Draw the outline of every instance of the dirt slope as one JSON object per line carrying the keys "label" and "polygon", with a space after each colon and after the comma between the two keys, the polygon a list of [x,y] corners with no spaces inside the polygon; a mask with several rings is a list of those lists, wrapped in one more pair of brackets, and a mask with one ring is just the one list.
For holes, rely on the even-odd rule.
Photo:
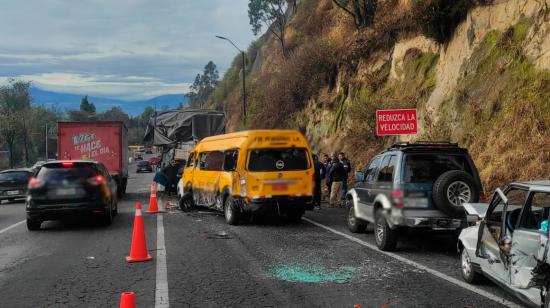
{"label": "dirt slope", "polygon": [[[348,153],[357,166],[365,165],[372,155],[392,143],[394,138],[375,136],[375,110],[385,108],[417,108],[420,115],[420,133],[405,140],[450,140],[469,149],[479,169],[486,192],[512,181],[550,178],[550,0],[503,0],[467,8],[456,24],[438,24],[426,14],[436,0],[392,0],[380,1],[373,25],[358,32],[348,16],[327,0],[303,0],[290,22],[287,38],[290,56],[285,59],[276,40],[267,35],[251,46],[247,54],[249,114],[244,125],[241,112],[240,61],[237,57],[209,102],[210,106],[227,111],[230,131],[245,128],[295,128],[305,133],[315,150],[327,153],[342,150]],[[447,35],[436,32],[444,26],[451,29]]]}

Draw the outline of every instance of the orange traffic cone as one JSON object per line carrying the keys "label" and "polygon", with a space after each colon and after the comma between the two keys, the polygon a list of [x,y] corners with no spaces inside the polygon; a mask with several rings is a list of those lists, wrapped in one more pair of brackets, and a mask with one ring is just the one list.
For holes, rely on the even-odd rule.
{"label": "orange traffic cone", "polygon": [[141,210],[141,204],[138,202],[136,205],[136,210],[135,214],[133,232],[130,252],[130,256],[126,257],[127,262],[131,263],[134,262],[148,261],[153,258],[148,254],[145,235],[144,228],[144,224]]}
{"label": "orange traffic cone", "polygon": [[159,213],[159,211],[156,194],[155,185],[154,183],[151,183],[151,190],[149,203],[149,207],[146,213],[152,214]]}
{"label": "orange traffic cone", "polygon": [[136,308],[134,292],[124,292],[121,294],[120,303],[120,308]]}

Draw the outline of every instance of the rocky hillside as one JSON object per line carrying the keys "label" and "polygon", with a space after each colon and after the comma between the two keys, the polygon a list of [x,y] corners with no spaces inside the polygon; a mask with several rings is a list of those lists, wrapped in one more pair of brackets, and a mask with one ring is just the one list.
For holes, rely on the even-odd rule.
{"label": "rocky hillside", "polygon": [[448,140],[456,142],[470,150],[478,168],[487,192],[510,181],[549,178],[550,174],[550,0],[503,0],[485,1],[463,0],[452,1],[430,0],[380,0],[373,21],[368,27],[358,30],[349,16],[329,0],[302,0],[291,18],[286,36],[289,57],[284,58],[276,38],[266,35],[250,46],[247,56],[249,114],[244,125],[241,116],[240,57],[236,58],[220,85],[209,101],[210,106],[227,111],[230,131],[245,128],[297,128],[307,136],[315,150],[327,153],[342,149],[360,166],[366,164],[372,155],[395,141],[390,137],[377,137],[375,131],[375,110],[387,108],[416,108],[419,112],[419,135],[406,137],[410,140]]}

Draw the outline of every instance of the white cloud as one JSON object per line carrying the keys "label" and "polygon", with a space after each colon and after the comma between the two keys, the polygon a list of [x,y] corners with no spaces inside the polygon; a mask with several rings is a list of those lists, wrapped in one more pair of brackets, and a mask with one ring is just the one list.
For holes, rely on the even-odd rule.
{"label": "white cloud", "polygon": [[248,0],[166,0],[162,1],[144,0],[28,0],[24,1],[5,1],[0,12],[0,76],[26,78],[48,90],[80,91],[76,93],[96,93],[121,98],[144,98],[153,94],[182,93],[210,59],[217,64],[220,72],[224,73],[237,51],[226,42],[216,39],[215,34],[230,37],[241,49],[245,49],[253,39],[248,22],[247,9]]}

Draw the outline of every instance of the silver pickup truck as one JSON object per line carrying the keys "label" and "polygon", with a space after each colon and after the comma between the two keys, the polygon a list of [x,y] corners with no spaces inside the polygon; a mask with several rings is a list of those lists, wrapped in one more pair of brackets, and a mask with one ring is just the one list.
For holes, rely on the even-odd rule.
{"label": "silver pickup truck", "polygon": [[481,274],[504,288],[529,306],[550,307],[550,294],[548,290],[550,286],[549,230],[548,225],[550,214],[550,180],[519,183],[512,183],[505,190],[497,189],[489,204],[479,204],[467,203],[463,204],[468,214],[466,219],[472,226],[462,230],[458,242],[458,248],[461,258],[461,274],[466,282],[475,283]]}

